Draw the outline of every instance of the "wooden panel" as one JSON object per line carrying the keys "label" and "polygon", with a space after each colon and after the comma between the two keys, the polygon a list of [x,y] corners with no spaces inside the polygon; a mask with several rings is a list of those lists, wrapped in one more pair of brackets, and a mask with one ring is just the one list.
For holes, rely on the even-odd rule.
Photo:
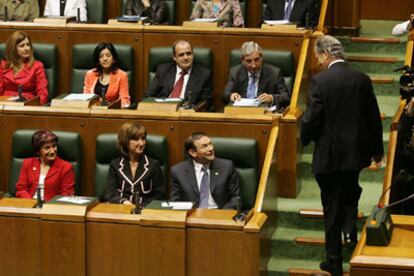
{"label": "wooden panel", "polygon": [[[135,70],[133,76],[135,87],[129,90],[132,101],[140,98],[143,92],[142,77],[143,76],[142,71],[144,70],[142,60],[142,35],[141,30],[136,30],[132,29],[126,32],[121,29],[116,31],[110,31],[101,28],[94,30],[81,30],[77,29],[67,32],[68,38],[68,53],[66,58],[68,66],[68,73],[65,78],[67,79],[69,85],[67,89],[70,89],[71,72],[72,64],[72,46],[78,44],[107,42],[108,41],[114,44],[122,44],[133,47],[134,52]],[[80,92],[78,91],[70,91],[73,92]],[[90,58],[93,59],[92,55]]]}
{"label": "wooden panel", "polygon": [[86,275],[86,268],[85,264],[86,260],[85,255],[86,250],[85,239],[85,224],[81,223],[48,221],[41,221],[41,239],[42,275],[57,275],[66,276],[80,275],[78,276]]}
{"label": "wooden panel", "polygon": [[0,216],[0,227],[1,231],[0,240],[0,266],[2,271],[8,275],[12,276],[29,275],[42,275],[41,271],[40,250],[44,245],[41,246],[40,237],[40,219],[24,218],[8,217]]}
{"label": "wooden panel", "polygon": [[141,241],[138,254],[142,257],[139,263],[141,275],[185,275],[185,230],[183,229],[162,228],[142,226],[140,234],[141,237]]}
{"label": "wooden panel", "polygon": [[410,0],[361,0],[361,19],[369,19],[392,20],[399,20],[403,21],[408,20],[410,13],[414,12],[414,1]]}
{"label": "wooden panel", "polygon": [[122,12],[120,8],[120,4],[121,0],[107,0],[106,2],[106,6],[107,18],[110,19],[115,18],[121,15]]}
{"label": "wooden panel", "polygon": [[328,26],[333,29],[334,32],[338,34],[350,34],[356,36],[359,34],[360,22],[360,4],[361,0],[352,0],[348,1],[334,0],[333,1],[329,1],[326,20]]}
{"label": "wooden panel", "polygon": [[243,232],[237,231],[232,231],[208,229],[187,228],[186,237],[186,276],[221,275],[259,275],[244,267],[249,266],[249,262],[245,262],[245,253],[248,257],[250,254],[249,244],[243,242]]}
{"label": "wooden panel", "polygon": [[142,257],[139,250],[140,246],[140,226],[115,223],[105,223],[87,222],[86,227],[87,245],[86,249],[87,255],[87,275],[93,276],[96,275],[145,275],[140,273],[141,269],[141,266],[137,264]]}
{"label": "wooden panel", "polygon": [[[4,115],[2,133],[4,144],[3,164],[5,172],[3,180],[0,184],[0,190],[7,190],[9,179],[10,164],[12,147],[12,136],[15,131],[19,129],[35,129],[48,128],[52,130],[68,131],[72,131],[80,134],[82,143],[82,151],[85,156],[87,156],[90,148],[87,144],[89,140],[89,118],[87,113],[84,117],[77,117],[64,115],[60,116],[57,114],[53,117],[53,108],[44,108],[49,110],[52,114],[44,114],[33,112],[30,117],[30,119],[28,119],[29,114],[24,112],[23,109],[28,109],[28,107],[21,107],[22,113],[18,112],[14,114],[8,113]],[[94,185],[90,182],[85,182],[90,172],[87,162],[83,162],[82,166],[81,189],[81,194],[88,195],[92,194],[89,186]]]}
{"label": "wooden panel", "polygon": [[409,276],[413,275],[414,271],[404,270],[386,269],[376,268],[378,269],[368,268],[354,268],[350,267],[350,272],[352,276],[379,276],[377,275],[386,276]]}

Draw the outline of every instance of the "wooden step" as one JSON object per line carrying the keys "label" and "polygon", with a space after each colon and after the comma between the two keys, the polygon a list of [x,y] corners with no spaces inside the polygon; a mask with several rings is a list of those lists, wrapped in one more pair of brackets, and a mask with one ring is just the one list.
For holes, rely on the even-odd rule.
{"label": "wooden step", "polygon": [[349,55],[351,56],[348,56],[347,60],[353,62],[363,62],[382,63],[395,63],[399,61],[399,59],[394,57],[381,57],[363,56],[355,56]]}
{"label": "wooden step", "polygon": [[351,40],[352,42],[361,43],[384,43],[393,44],[397,44],[401,43],[401,40],[398,38],[381,38],[363,37],[352,37]]}
{"label": "wooden step", "polygon": [[320,238],[302,237],[299,237],[295,238],[295,243],[298,245],[305,245],[320,246],[324,246],[325,244],[325,240],[324,238]]}
{"label": "wooden step", "polygon": [[[323,219],[323,211],[318,209],[301,209],[300,208],[299,213],[301,217],[312,218],[318,218]],[[358,212],[358,214],[357,218],[359,219],[363,219],[364,217],[363,213],[362,212]]]}
{"label": "wooden step", "polygon": [[[331,274],[325,271],[319,270],[303,269],[295,268],[292,268],[288,269],[289,276],[326,276],[331,275]],[[348,276],[350,275],[349,272],[345,272],[344,271],[343,276]]]}
{"label": "wooden step", "polygon": [[392,84],[394,83],[394,79],[389,77],[371,77],[371,79],[372,83],[377,84]]}

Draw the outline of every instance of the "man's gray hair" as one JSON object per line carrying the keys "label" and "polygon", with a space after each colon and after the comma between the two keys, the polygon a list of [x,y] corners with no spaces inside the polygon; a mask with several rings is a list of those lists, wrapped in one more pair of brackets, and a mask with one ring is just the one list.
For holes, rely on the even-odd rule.
{"label": "man's gray hair", "polygon": [[257,51],[261,53],[262,53],[262,49],[259,45],[259,44],[253,41],[249,41],[242,44],[241,49],[241,55],[242,57],[250,55],[254,52]]}
{"label": "man's gray hair", "polygon": [[339,59],[345,59],[346,57],[343,46],[342,45],[340,41],[333,37],[329,35],[323,35],[325,36],[321,36],[316,40],[315,47],[315,51],[317,54],[321,54],[325,52],[326,51],[329,56]]}

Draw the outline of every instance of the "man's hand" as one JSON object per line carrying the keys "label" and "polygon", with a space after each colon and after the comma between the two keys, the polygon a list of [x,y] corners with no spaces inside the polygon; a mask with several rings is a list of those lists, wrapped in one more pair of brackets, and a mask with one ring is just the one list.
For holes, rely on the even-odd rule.
{"label": "man's hand", "polygon": [[272,103],[273,99],[272,95],[271,94],[263,93],[257,98],[257,99],[264,103]]}
{"label": "man's hand", "polygon": [[241,98],[240,94],[236,92],[233,92],[230,97],[230,100],[233,102],[240,100]]}
{"label": "man's hand", "polygon": [[122,202],[122,204],[127,205],[133,205],[133,203],[128,200],[126,200]]}

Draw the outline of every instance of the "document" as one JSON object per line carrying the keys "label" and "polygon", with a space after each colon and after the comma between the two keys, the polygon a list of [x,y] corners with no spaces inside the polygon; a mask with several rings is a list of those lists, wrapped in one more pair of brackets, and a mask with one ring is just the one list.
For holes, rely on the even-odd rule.
{"label": "document", "polygon": [[239,100],[234,102],[233,105],[234,106],[249,106],[256,107],[260,105],[261,103],[261,101],[257,99],[246,98],[242,98]]}
{"label": "document", "polygon": [[264,22],[269,25],[280,25],[293,24],[288,20],[265,20]]}
{"label": "document", "polygon": [[155,98],[155,102],[164,102],[162,103],[169,102],[180,102],[183,100],[179,98]]}
{"label": "document", "polygon": [[63,98],[63,100],[79,100],[86,101],[91,99],[96,96],[94,95],[96,94],[88,93],[72,93]]}
{"label": "document", "polygon": [[191,210],[193,207],[193,202],[186,202],[182,201],[184,202],[163,202],[161,203],[161,207],[166,208],[171,208],[174,210]]}
{"label": "document", "polygon": [[77,196],[64,196],[56,200],[57,202],[70,203],[75,204],[79,204],[81,205],[87,203],[91,201],[91,198],[87,197]]}
{"label": "document", "polygon": [[196,18],[191,21],[195,22],[217,22],[218,20],[218,18]]}

